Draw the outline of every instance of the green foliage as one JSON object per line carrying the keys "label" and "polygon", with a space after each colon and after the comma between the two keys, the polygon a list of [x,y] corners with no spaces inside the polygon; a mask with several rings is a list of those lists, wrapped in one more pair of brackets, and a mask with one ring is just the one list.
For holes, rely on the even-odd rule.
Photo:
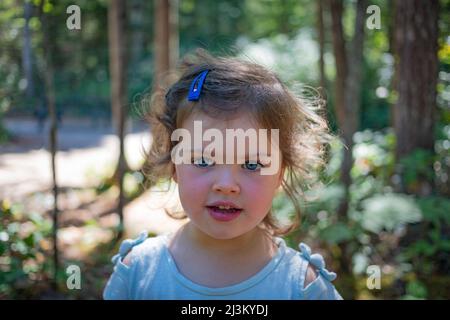
{"label": "green foliage", "polygon": [[427,289],[424,284],[419,281],[415,280],[408,283],[406,289],[407,294],[404,297],[404,299],[425,299],[427,296]]}
{"label": "green foliage", "polygon": [[[393,267],[395,272],[384,275],[385,281],[381,295],[387,298],[421,299],[426,298],[445,298],[450,293],[445,286],[449,277],[444,275],[450,266],[450,241],[448,230],[450,230],[450,200],[441,196],[419,197],[393,192],[391,185],[394,173],[394,159],[395,137],[392,130],[375,131],[365,130],[354,135],[354,164],[352,170],[353,183],[350,188],[350,200],[348,212],[348,219],[345,223],[337,219],[338,205],[344,194],[343,188],[338,182],[341,159],[342,143],[334,142],[331,147],[329,165],[321,176],[322,182],[306,192],[307,202],[303,203],[304,210],[301,228],[298,233],[288,236],[288,243],[295,248],[299,237],[308,241],[320,241],[334,259],[339,257],[337,246],[343,242],[348,243],[352,256],[354,274],[365,284],[366,268],[372,264]],[[425,153],[417,152],[404,165],[407,170],[414,170],[431,179],[437,174],[430,165],[430,160]],[[284,216],[288,216],[291,208],[279,198],[276,209],[282,211]],[[371,297],[373,293],[368,291],[363,287],[360,292]],[[441,282],[431,281],[435,277],[443,277]],[[420,177],[416,175],[410,178],[412,183]]]}
{"label": "green foliage", "polygon": [[439,226],[443,224],[450,224],[450,200],[442,197],[438,197],[434,196],[435,197],[430,197],[418,199],[418,203],[420,207],[423,214],[424,219],[430,222],[435,226]]}
{"label": "green foliage", "polygon": [[407,156],[402,158],[400,161],[400,165],[402,166],[402,174],[404,179],[407,186],[411,186],[421,179],[426,179],[424,180],[430,181],[433,179],[434,173],[431,169],[436,158],[434,154],[430,150],[417,149]]}
{"label": "green foliage", "polygon": [[282,193],[278,193],[280,194],[277,194],[272,203],[272,211],[275,216],[281,223],[285,223],[290,221],[292,218],[295,211],[294,207],[291,201],[287,199],[287,197]]}
{"label": "green foliage", "polygon": [[417,200],[423,214],[424,220],[427,223],[422,231],[426,236],[418,239],[408,248],[406,255],[410,258],[418,256],[424,256],[430,258],[434,257],[439,252],[446,252],[450,258],[450,238],[446,231],[450,225],[450,215],[448,214],[450,211],[450,200],[439,197],[430,197],[428,198],[422,198]]}
{"label": "green foliage", "polygon": [[[138,171],[129,170],[124,173],[124,182],[123,180],[124,192],[125,198],[129,201],[133,200],[145,191],[144,184],[145,178],[141,171],[137,170]],[[100,182],[96,187],[97,194],[104,193],[117,185],[110,171],[105,173]]]}
{"label": "green foliage", "polygon": [[48,275],[51,270],[51,266],[48,257],[50,244],[47,239],[51,231],[51,224],[39,214],[35,213],[25,216],[19,205],[10,205],[7,201],[2,201],[0,208],[0,287],[0,298],[3,297],[13,298],[17,295],[22,298],[32,292],[26,292],[35,286],[37,287],[48,280]]}
{"label": "green foliage", "polygon": [[348,241],[354,239],[355,235],[355,230],[349,227],[348,225],[339,222],[328,226],[322,229],[319,234],[320,238],[324,241],[330,244],[338,244],[344,241]]}
{"label": "green foliage", "polygon": [[[394,59],[392,53],[392,48],[389,47],[389,29],[392,22],[392,11],[389,6],[390,2],[382,0],[371,1],[370,5],[378,5],[381,9],[381,30],[372,30],[366,29],[364,48],[363,74],[361,90],[360,130],[362,131],[367,128],[375,130],[381,130],[387,127],[391,124],[390,119],[392,96],[396,93],[392,87],[392,83],[394,71]],[[349,7],[354,10],[354,5]]]}
{"label": "green foliage", "polygon": [[314,15],[310,13],[316,12],[316,6],[314,2],[293,0],[276,1],[270,0],[250,0],[243,2],[245,3],[243,24],[246,28],[246,32],[252,39],[269,38],[278,34],[284,34],[290,37],[295,36],[298,30],[307,25],[314,25]]}
{"label": "green foliage", "polygon": [[0,145],[6,142],[10,139],[10,135],[8,131],[4,128],[1,121],[1,116],[0,119]]}

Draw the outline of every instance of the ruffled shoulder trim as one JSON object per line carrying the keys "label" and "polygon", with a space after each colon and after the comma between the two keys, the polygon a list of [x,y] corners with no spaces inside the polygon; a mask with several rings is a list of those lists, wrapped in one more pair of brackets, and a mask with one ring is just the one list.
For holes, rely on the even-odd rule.
{"label": "ruffled shoulder trim", "polygon": [[318,271],[326,280],[331,281],[335,280],[337,276],[336,273],[328,271],[325,267],[325,263],[324,258],[319,253],[311,254],[311,248],[303,242],[299,244],[299,247],[301,256],[311,264],[316,267]]}
{"label": "ruffled shoulder trim", "polygon": [[127,239],[123,241],[122,242],[119,249],[119,253],[113,256],[111,261],[115,264],[120,260],[121,260],[130,252],[133,247],[140,244],[146,240],[148,236],[148,232],[146,231],[142,231],[137,238],[133,239]]}

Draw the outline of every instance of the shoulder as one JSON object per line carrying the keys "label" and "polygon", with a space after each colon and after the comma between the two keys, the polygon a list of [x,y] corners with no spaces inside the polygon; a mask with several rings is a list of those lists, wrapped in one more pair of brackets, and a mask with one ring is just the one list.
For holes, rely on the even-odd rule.
{"label": "shoulder", "polygon": [[164,243],[166,235],[157,236],[148,238],[148,233],[144,230],[135,239],[127,239],[123,241],[120,246],[119,251],[112,259],[114,265],[114,271],[107,283],[103,293],[103,299],[128,299],[135,296],[141,285],[136,279],[140,279],[144,274],[147,279],[151,279],[155,274]]}
{"label": "shoulder", "polygon": [[324,258],[319,253],[313,253],[310,247],[304,243],[299,243],[299,249],[300,251],[298,256],[301,260],[300,276],[299,283],[301,296],[305,299],[328,299],[326,300],[342,299],[332,283],[337,277],[336,273],[327,270]]}
{"label": "shoulder", "polygon": [[128,267],[140,260],[147,261],[148,256],[153,256],[156,254],[160,253],[165,239],[166,235],[162,235],[153,237],[148,237],[148,231],[142,231],[139,236],[133,239],[127,239],[123,241],[120,246],[119,251],[112,259],[112,262],[115,264],[119,263],[123,264]]}

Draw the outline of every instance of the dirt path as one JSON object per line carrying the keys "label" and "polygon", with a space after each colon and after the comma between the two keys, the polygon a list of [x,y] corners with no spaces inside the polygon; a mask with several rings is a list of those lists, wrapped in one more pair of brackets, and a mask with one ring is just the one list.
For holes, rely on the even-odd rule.
{"label": "dirt path", "polygon": [[[89,122],[76,120],[66,120],[58,131],[57,176],[58,184],[62,187],[75,187],[80,188],[97,185],[103,176],[107,175],[114,169],[118,153],[118,141],[109,127],[92,127]],[[51,186],[50,155],[47,149],[47,129],[40,133],[32,120],[6,120],[5,125],[14,136],[13,142],[0,146],[0,198],[19,199],[31,192],[43,190]],[[143,148],[149,145],[151,140],[143,125],[126,135],[125,144],[126,159],[132,168],[138,168],[143,158],[142,152]]]}
{"label": "dirt path", "polygon": [[[90,189],[99,184],[102,178],[107,176],[113,171],[118,153],[118,141],[108,126],[97,126],[88,121],[72,120],[65,120],[58,132],[57,176],[59,187],[65,190],[61,195],[59,206],[61,212],[60,245],[64,252],[64,256],[69,259],[80,259],[89,254],[97,242],[109,242],[113,234],[109,229],[117,224],[118,218],[114,212],[117,195],[114,191],[98,196]],[[14,137],[11,143],[0,146],[0,200],[5,199],[13,203],[20,203],[30,210],[42,213],[50,211],[54,202],[49,191],[51,186],[50,156],[47,150],[47,128],[40,133],[34,121],[26,119],[6,119],[5,124]],[[163,208],[173,208],[179,206],[176,189],[172,189],[170,193],[156,192],[147,192],[128,204],[124,209],[126,236],[133,237],[143,230],[159,234],[175,230],[184,222],[168,218]],[[143,160],[143,150],[150,145],[151,139],[145,124],[135,123],[131,133],[126,135],[125,150],[127,160],[131,168],[138,168]]]}

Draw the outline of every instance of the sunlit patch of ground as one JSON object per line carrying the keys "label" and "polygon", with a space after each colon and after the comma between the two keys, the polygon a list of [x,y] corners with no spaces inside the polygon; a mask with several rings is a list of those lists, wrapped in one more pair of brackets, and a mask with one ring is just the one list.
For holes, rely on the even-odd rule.
{"label": "sunlit patch of ground", "polygon": [[[120,242],[114,244],[113,239],[119,220],[116,210],[117,206],[118,190],[114,187],[103,193],[98,194],[95,187],[113,172],[118,156],[118,141],[109,129],[99,129],[80,122],[67,120],[58,133],[58,144],[61,150],[57,154],[57,180],[59,188],[58,243],[61,267],[71,263],[79,264],[85,272],[84,278],[85,287],[82,292],[74,293],[75,297],[90,298],[98,298],[112,268],[110,261]],[[50,222],[52,221],[53,199],[51,177],[50,154],[46,149],[47,143],[46,132],[38,133],[33,122],[28,120],[7,120],[7,126],[15,136],[12,143],[0,146],[0,199],[20,206],[24,213],[36,212]],[[174,220],[167,215],[164,208],[174,211],[181,210],[175,185],[168,192],[161,191],[162,186],[155,187],[159,192],[148,191],[124,206],[125,233],[123,238],[134,237],[143,230],[156,234],[174,231],[187,220]],[[132,169],[138,169],[143,162],[144,152],[150,145],[151,137],[144,126],[141,131],[136,131],[127,135],[125,141],[127,161]],[[38,298],[55,298],[55,293],[50,290]],[[52,246],[49,238],[44,245],[50,253]]]}

